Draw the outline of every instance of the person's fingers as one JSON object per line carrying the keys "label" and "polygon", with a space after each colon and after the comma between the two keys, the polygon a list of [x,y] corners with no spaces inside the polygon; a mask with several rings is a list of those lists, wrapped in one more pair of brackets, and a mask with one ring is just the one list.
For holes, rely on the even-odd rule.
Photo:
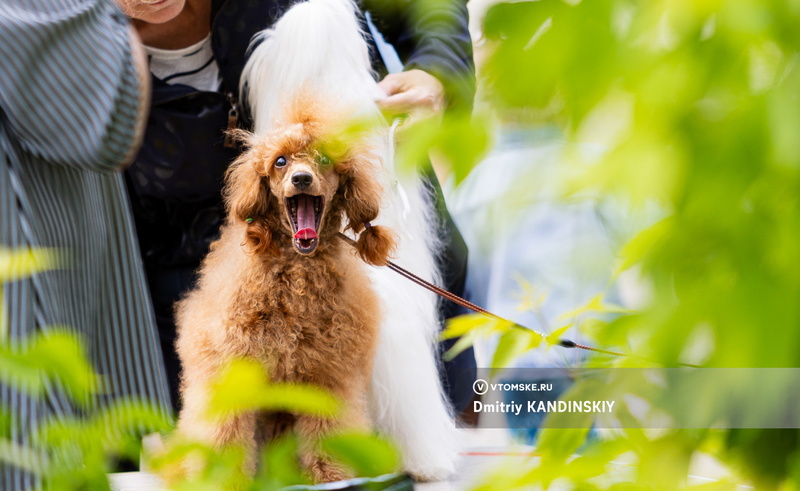
{"label": "person's fingers", "polygon": [[378,84],[378,87],[382,89],[386,94],[390,96],[406,90],[408,85],[408,79],[407,72],[403,72],[399,73],[387,74]]}
{"label": "person's fingers", "polygon": [[412,126],[417,122],[432,118],[440,119],[444,106],[444,88],[440,81],[428,73],[417,69],[388,75],[377,85],[388,95],[384,99],[377,101],[377,105],[387,117],[392,118],[399,115],[404,115],[408,117],[402,127],[407,128]]}
{"label": "person's fingers", "polygon": [[405,91],[390,96],[377,102],[378,106],[383,112],[391,114],[404,114],[409,113],[418,107],[418,100],[420,96],[414,91]]}

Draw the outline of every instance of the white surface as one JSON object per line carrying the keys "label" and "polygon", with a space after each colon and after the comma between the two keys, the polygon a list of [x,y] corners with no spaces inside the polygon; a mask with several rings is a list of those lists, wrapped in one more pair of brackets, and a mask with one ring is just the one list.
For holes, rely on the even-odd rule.
{"label": "white surface", "polygon": [[[534,451],[531,447],[513,446],[505,429],[479,429],[477,430],[462,430],[468,449],[464,452],[458,463],[459,467],[456,480],[445,482],[419,484],[415,488],[420,491],[462,491],[477,483],[481,475],[502,463],[507,464],[511,461],[521,465],[529,465]],[[128,472],[109,475],[111,486],[114,491],[157,491],[166,490],[160,480],[153,474],[142,472]],[[701,455],[693,460],[690,470],[689,484],[695,485],[713,482],[728,476],[727,470],[716,460],[708,456]],[[623,462],[614,462],[611,470],[606,477],[611,480],[629,477],[633,468]],[[747,490],[752,488],[741,484],[736,490]],[[554,491],[559,488],[551,486]]]}
{"label": "white surface", "polygon": [[163,485],[162,481],[156,476],[152,474],[144,472],[127,472],[125,473],[117,473],[109,475],[109,479],[112,490],[117,491],[158,491],[166,489]]}

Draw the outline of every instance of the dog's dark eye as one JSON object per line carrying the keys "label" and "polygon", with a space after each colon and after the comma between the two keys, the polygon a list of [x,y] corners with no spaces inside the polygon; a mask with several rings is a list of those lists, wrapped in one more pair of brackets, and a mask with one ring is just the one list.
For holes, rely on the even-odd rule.
{"label": "dog's dark eye", "polygon": [[320,165],[326,167],[332,165],[333,162],[331,158],[324,154],[319,154],[317,160]]}
{"label": "dog's dark eye", "polygon": [[284,167],[287,163],[286,159],[284,156],[280,156],[276,159],[275,163],[275,167],[277,168],[281,168]]}

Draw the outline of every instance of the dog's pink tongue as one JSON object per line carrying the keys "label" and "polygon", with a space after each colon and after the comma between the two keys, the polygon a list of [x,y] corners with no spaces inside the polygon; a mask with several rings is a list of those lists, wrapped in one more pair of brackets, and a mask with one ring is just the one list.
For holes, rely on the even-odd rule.
{"label": "dog's pink tongue", "polygon": [[316,224],[316,220],[314,208],[314,198],[306,195],[302,195],[298,197],[297,204],[297,220],[298,230],[294,236],[295,239],[314,239],[319,238],[315,229]]}
{"label": "dog's pink tongue", "polygon": [[303,240],[314,239],[319,238],[315,230],[311,228],[300,229],[294,236],[294,239]]}

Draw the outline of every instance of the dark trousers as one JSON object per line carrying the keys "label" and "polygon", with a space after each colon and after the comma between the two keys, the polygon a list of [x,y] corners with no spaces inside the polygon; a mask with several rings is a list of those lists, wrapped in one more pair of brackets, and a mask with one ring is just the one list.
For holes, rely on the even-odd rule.
{"label": "dark trousers", "polygon": [[176,333],[174,314],[175,303],[187,292],[193,287],[196,280],[195,268],[180,268],[178,269],[161,269],[157,271],[148,271],[148,278],[165,366],[167,374],[170,394],[176,415],[180,409],[182,402],[180,398],[180,379],[181,369],[180,362],[175,349]]}

